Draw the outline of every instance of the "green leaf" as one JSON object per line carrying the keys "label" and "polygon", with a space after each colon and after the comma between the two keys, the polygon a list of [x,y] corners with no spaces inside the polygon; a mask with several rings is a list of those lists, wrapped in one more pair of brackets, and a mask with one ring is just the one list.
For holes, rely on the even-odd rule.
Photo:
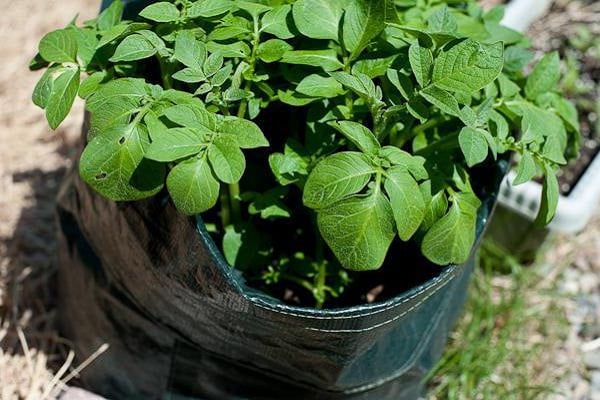
{"label": "green leaf", "polygon": [[326,71],[334,71],[343,68],[343,64],[338,59],[335,50],[329,49],[331,50],[301,50],[289,51],[284,54],[280,61],[282,63],[306,65],[319,67]]}
{"label": "green leaf", "polygon": [[115,0],[100,14],[97,20],[97,26],[100,31],[105,31],[117,25],[121,21],[124,8],[123,0]]}
{"label": "green leaf", "polygon": [[131,33],[141,30],[147,29],[151,26],[146,23],[121,23],[123,24],[116,25],[112,27],[102,35],[102,36],[95,49],[99,49],[116,40],[122,38]]}
{"label": "green leaf", "polygon": [[103,196],[115,201],[130,201],[149,197],[159,192],[164,184],[164,167],[152,161],[144,161],[144,152],[149,143],[148,133],[143,125],[117,125],[105,131],[91,140],[82,153],[79,168],[82,179]]}
{"label": "green leaf", "polygon": [[425,204],[419,186],[415,180],[403,166],[396,166],[389,169],[385,172],[385,178],[384,187],[390,201],[399,237],[404,241],[409,240],[417,230],[422,223],[425,213]]}
{"label": "green leaf", "polygon": [[433,55],[429,49],[419,46],[418,42],[414,42],[409,49],[409,58],[412,70],[420,86],[425,87],[429,83],[433,64]]}
{"label": "green leaf", "polygon": [[253,197],[252,202],[249,206],[248,209],[249,214],[253,215],[260,214],[261,218],[266,219],[288,218],[291,217],[291,213],[289,209],[283,201],[289,190],[285,187],[277,187],[264,193],[257,194]]}
{"label": "green leaf", "polygon": [[530,62],[533,57],[532,52],[523,47],[517,46],[510,46],[505,49],[504,59],[505,57],[504,66],[505,71],[510,72],[518,72],[522,71],[525,66]]}
{"label": "green leaf", "polygon": [[80,81],[80,73],[79,69],[65,69],[54,79],[46,106],[46,117],[51,128],[55,130],[66,117],[71,109],[78,92]]}
{"label": "green leaf", "polygon": [[148,96],[147,84],[142,79],[126,78],[116,79],[101,86],[99,90],[88,97],[86,101],[86,108],[91,114],[91,126],[88,132],[88,137],[93,137],[99,132],[114,125],[127,123],[133,113],[137,111],[143,99]]}
{"label": "green leaf", "polygon": [[363,152],[367,153],[376,154],[381,146],[374,134],[367,128],[363,125],[359,123],[351,121],[336,121],[329,124],[340,132],[348,140]]}
{"label": "green leaf", "polygon": [[455,33],[458,28],[457,21],[451,13],[448,7],[445,4],[429,16],[427,20],[428,27],[428,31],[438,33],[442,33],[451,34]]}
{"label": "green leaf", "polygon": [[125,38],[118,46],[114,54],[110,59],[111,62],[122,62],[133,61],[147,58],[156,54],[157,50],[153,44],[142,35],[136,33]]}
{"label": "green leaf", "polygon": [[319,229],[324,239],[344,268],[357,271],[375,270],[381,267],[395,234],[393,214],[389,203],[379,190],[367,197],[352,197],[319,212],[317,218]]}
{"label": "green leaf", "polygon": [[270,39],[266,41],[261,43],[260,43],[257,49],[257,56],[263,61],[269,63],[277,61],[281,59],[285,53],[293,49],[293,47],[286,42],[282,40],[278,39]]}
{"label": "green leaf", "polygon": [[209,77],[216,73],[223,65],[224,61],[223,56],[220,52],[210,54],[206,60],[203,67],[204,72],[208,78]]}
{"label": "green leaf", "polygon": [[312,74],[305,77],[297,86],[296,91],[302,94],[313,97],[330,98],[336,97],[344,93],[342,86],[338,81],[330,77],[323,77],[317,74]]}
{"label": "green leaf", "polygon": [[136,32],[141,35],[153,45],[157,50],[159,54],[163,57],[171,56],[171,54],[166,48],[165,42],[154,32],[150,30],[145,29]]}
{"label": "green leaf", "polygon": [[49,62],[63,63],[70,62],[77,62],[77,50],[78,50],[76,37],[71,29],[61,29],[50,32],[43,37],[39,45],[39,53],[43,59]]}
{"label": "green leaf", "polygon": [[200,130],[191,128],[174,128],[156,132],[151,129],[152,137],[152,142],[146,150],[145,157],[152,160],[163,162],[170,162],[198,154],[206,145],[210,132]]}
{"label": "green leaf", "polygon": [[541,94],[554,90],[560,78],[560,69],[559,56],[557,52],[553,52],[548,54],[547,54],[538,62],[529,76],[528,76],[525,87],[525,93],[528,98],[534,100]]}
{"label": "green leaf", "polygon": [[304,36],[315,39],[325,39],[338,40],[339,25],[343,12],[343,2],[339,0],[297,0],[293,5],[292,11],[294,22],[297,28]]}
{"label": "green leaf", "polygon": [[243,35],[244,36],[251,32],[247,27],[241,26],[226,26],[224,27],[216,28],[210,32],[208,36],[208,40],[213,41],[225,41],[236,38]]}
{"label": "green leaf", "polygon": [[545,109],[552,108],[555,113],[565,122],[567,127],[572,131],[579,132],[580,128],[579,123],[579,118],[577,109],[573,103],[556,93],[548,92],[537,97],[535,101],[538,107]]}
{"label": "green leaf", "polygon": [[122,103],[131,100],[131,104],[137,106],[144,97],[148,95],[147,86],[143,79],[129,78],[121,78],[109,82],[101,87],[101,89],[90,97],[86,103],[86,109],[92,113],[100,113],[105,106],[110,103]]}
{"label": "green leaf", "polygon": [[500,91],[503,97],[507,98],[511,98],[520,93],[521,88],[504,74],[501,74],[498,78],[498,80]]}
{"label": "green leaf", "polygon": [[216,86],[222,86],[230,77],[232,73],[233,67],[231,64],[229,64],[222,68],[213,75],[210,80],[211,85]]}
{"label": "green leaf", "polygon": [[269,33],[281,39],[290,39],[294,37],[294,34],[288,25],[288,18],[291,14],[292,8],[288,3],[274,8],[263,16],[261,22],[261,32]]}
{"label": "green leaf", "polygon": [[522,114],[521,129],[523,133],[521,139],[521,141],[527,144],[532,143],[537,143],[541,145],[545,137],[555,136],[561,146],[566,147],[567,141],[567,137],[565,129],[561,119],[552,112],[538,107],[530,103],[522,102],[518,108]]}
{"label": "green leaf", "polygon": [[238,146],[244,149],[251,149],[261,147],[268,147],[269,143],[260,128],[254,122],[240,118],[232,117],[228,117],[224,119],[220,128],[220,132],[226,133],[234,136]]}
{"label": "green leaf", "polygon": [[213,41],[206,43],[209,53],[219,53],[222,57],[229,58],[246,58],[250,56],[251,52],[250,47],[246,43],[241,41],[230,43],[219,43]]}
{"label": "green leaf", "polygon": [[567,163],[564,155],[566,148],[566,142],[557,135],[549,135],[546,139],[542,147],[541,155],[548,160],[558,164],[563,165]]}
{"label": "green leaf", "polygon": [[525,151],[522,155],[517,167],[516,176],[513,182],[513,185],[519,185],[529,181],[534,178],[537,173],[536,165],[533,157],[529,151]]}
{"label": "green leaf", "polygon": [[188,31],[183,31],[178,34],[175,43],[174,57],[183,64],[188,67],[196,69],[200,69],[203,65],[207,57],[207,50],[204,43],[196,39],[195,35],[191,31],[187,30]]}
{"label": "green leaf", "polygon": [[509,133],[509,127],[507,122],[505,118],[501,114],[494,110],[490,114],[490,120],[488,121],[488,125],[490,130],[494,135],[496,137],[503,139],[507,138]]}
{"label": "green leaf", "polygon": [[433,86],[429,86],[424,89],[420,92],[421,96],[430,103],[436,106],[443,112],[456,117],[461,117],[461,112],[456,98],[446,91]]}
{"label": "green leaf", "polygon": [[296,182],[301,179],[305,178],[308,174],[308,166],[310,160],[306,153],[305,149],[297,142],[290,138],[285,144],[284,153],[274,153],[269,156],[269,165],[278,182],[282,185],[287,185]]}
{"label": "green leaf", "polygon": [[412,100],[414,93],[414,86],[410,78],[406,75],[400,71],[396,70],[389,69],[386,74],[387,77],[390,82],[399,92],[405,100]]}
{"label": "green leaf", "polygon": [[212,144],[208,149],[208,157],[211,165],[216,176],[222,181],[229,184],[237,183],[241,178],[246,167],[246,163],[244,155],[240,149],[235,139],[228,135],[220,135],[215,138]]}
{"label": "green leaf", "polygon": [[203,155],[184,161],[176,165],[170,172],[167,178],[167,188],[176,207],[179,211],[186,215],[194,215],[206,211],[211,208],[217,203],[220,185],[214,176],[208,162],[206,155]]}
{"label": "green leaf", "polygon": [[181,126],[193,128],[203,128],[209,131],[217,131],[217,117],[212,113],[206,110],[202,104],[178,104],[165,110],[164,111],[164,115],[171,121]]}
{"label": "green leaf", "polygon": [[30,60],[29,66],[28,66],[30,71],[34,71],[49,67],[49,62],[43,59],[39,53],[35,53],[37,54]]}
{"label": "green leaf", "polygon": [[261,4],[257,2],[251,1],[235,0],[235,6],[241,10],[246,11],[253,19],[259,20],[260,15],[264,14],[272,9],[271,7]]}
{"label": "green leaf", "polygon": [[469,127],[465,127],[460,131],[459,140],[460,147],[463,153],[468,166],[471,167],[482,162],[487,158],[488,152],[488,145],[484,135],[480,129],[476,129]]}
{"label": "green leaf", "polygon": [[414,118],[418,119],[421,124],[425,123],[429,119],[430,111],[427,105],[417,97],[413,97],[415,98],[410,99],[408,103],[406,103],[406,109]]}
{"label": "green leaf", "polygon": [[442,89],[470,93],[480,90],[497,78],[501,71],[503,66],[503,44],[500,42],[492,44],[485,44],[479,43],[471,39],[466,39],[461,42],[443,50],[435,61],[432,80],[434,85]]}
{"label": "green leaf", "polygon": [[428,173],[424,166],[425,162],[425,158],[418,156],[414,156],[394,146],[387,145],[380,149],[379,156],[389,161],[392,165],[401,166],[406,169],[418,180],[424,180],[428,178]]}
{"label": "green leaf", "polygon": [[[452,205],[446,215],[433,224],[423,239],[421,247],[424,256],[434,263],[439,265],[458,264],[465,262],[469,256],[475,239],[475,235],[477,208],[472,206],[474,201],[479,202],[477,198],[470,194],[456,194]],[[469,195],[468,199],[462,198]]]}
{"label": "green leaf", "polygon": [[32,100],[34,104],[43,109],[46,108],[52,89],[53,82],[57,75],[63,71],[58,66],[54,66],[49,68],[45,71],[36,85],[33,92],[32,96]]}
{"label": "green leaf", "polygon": [[352,73],[355,74],[359,73],[367,76],[372,79],[377,77],[384,76],[396,59],[398,55],[392,55],[382,58],[366,58],[357,60],[352,67]]}
{"label": "green leaf", "polygon": [[365,188],[375,171],[367,156],[358,152],[340,152],[327,157],[318,163],[309,176],[304,187],[303,201],[306,206],[315,209],[325,208],[332,204],[358,192]]}
{"label": "green leaf", "polygon": [[96,48],[98,44],[97,33],[95,30],[91,29],[78,28],[74,26],[70,26],[66,28],[72,32],[77,42],[77,56],[81,63],[84,68],[90,63],[94,56],[96,52]]}
{"label": "green leaf", "polygon": [[172,76],[172,78],[178,81],[189,83],[197,83],[206,81],[207,77],[203,70],[198,68],[185,68],[181,70],[176,72]]}
{"label": "green leaf", "polygon": [[84,99],[88,97],[95,92],[96,92],[106,77],[106,71],[97,71],[92,74],[83,81],[80,86],[78,93],[80,97]]}
{"label": "green leaf", "polygon": [[361,97],[367,99],[373,99],[377,97],[376,87],[372,80],[366,75],[358,72],[354,75],[344,72],[333,72],[329,74],[337,81],[344,86],[348,88]]}
{"label": "green leaf", "polygon": [[153,21],[160,22],[170,22],[178,20],[180,16],[180,12],[177,7],[173,4],[168,2],[159,2],[150,5],[143,9],[139,14],[142,17]]}
{"label": "green leaf", "polygon": [[444,190],[441,190],[432,196],[431,189],[431,181],[425,181],[420,186],[421,192],[426,205],[423,222],[420,228],[419,228],[421,232],[426,233],[433,225],[437,221],[445,215],[448,208],[448,200]]}
{"label": "green leaf", "polygon": [[234,8],[234,2],[229,0],[204,0],[202,1],[198,1],[192,4],[192,6],[188,9],[187,14],[187,18],[196,18],[201,17],[206,18],[210,18],[222,15],[229,12],[230,10]]}
{"label": "green leaf", "polygon": [[542,188],[541,206],[535,221],[537,225],[546,225],[550,223],[554,217],[558,204],[560,194],[558,182],[554,171],[548,163],[544,163],[543,167],[544,171],[544,182]]}
{"label": "green leaf", "polygon": [[243,233],[237,231],[235,226],[230,225],[225,228],[225,233],[223,237],[223,241],[222,246],[223,250],[223,254],[227,262],[231,266],[239,266],[238,257],[239,254],[244,242],[243,237]]}
{"label": "green leaf", "polygon": [[342,30],[343,43],[345,48],[350,52],[350,59],[356,58],[368,44],[382,32],[385,27],[386,4],[386,0],[352,0],[345,9]]}

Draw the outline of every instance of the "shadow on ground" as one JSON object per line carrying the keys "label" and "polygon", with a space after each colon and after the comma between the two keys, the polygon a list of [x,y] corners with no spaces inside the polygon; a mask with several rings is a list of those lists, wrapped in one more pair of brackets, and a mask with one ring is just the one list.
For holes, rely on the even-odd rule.
{"label": "shadow on ground", "polygon": [[[11,174],[14,184],[28,184],[31,190],[26,202],[26,206],[21,209],[13,235],[7,238],[0,237],[0,262],[5,263],[2,269],[5,273],[4,280],[5,289],[0,302],[0,348],[5,355],[28,353],[28,349],[34,349],[45,354],[49,364],[55,367],[62,363],[69,347],[67,343],[58,337],[55,316],[56,282],[57,267],[55,262],[56,238],[55,209],[57,196],[61,182],[67,169],[64,165],[55,169],[45,170],[37,168]],[[63,141],[56,151],[64,158],[72,157],[73,146]]]}

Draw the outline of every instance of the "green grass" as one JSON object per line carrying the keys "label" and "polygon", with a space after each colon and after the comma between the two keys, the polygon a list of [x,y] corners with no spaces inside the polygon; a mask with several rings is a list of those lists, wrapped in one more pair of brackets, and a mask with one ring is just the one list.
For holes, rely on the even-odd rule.
{"label": "green grass", "polygon": [[567,326],[553,282],[549,282],[540,275],[538,266],[524,267],[489,240],[484,242],[479,257],[479,265],[474,275],[464,315],[452,335],[444,356],[431,374],[429,399],[469,400],[480,399],[512,399],[525,400],[546,398],[552,391],[554,377],[547,367],[551,361],[553,346],[558,346]]}

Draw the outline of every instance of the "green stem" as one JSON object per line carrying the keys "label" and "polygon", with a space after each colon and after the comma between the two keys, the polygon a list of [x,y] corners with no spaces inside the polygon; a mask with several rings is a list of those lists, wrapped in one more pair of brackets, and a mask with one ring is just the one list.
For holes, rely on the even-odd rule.
{"label": "green stem", "polygon": [[436,127],[440,124],[446,121],[446,119],[442,117],[437,117],[429,120],[424,123],[419,125],[415,127],[411,130],[406,130],[396,136],[395,140],[391,143],[398,147],[402,147],[405,143],[427,130]]}
{"label": "green stem", "polygon": [[424,123],[417,126],[412,130],[411,135],[412,137],[416,136],[421,133],[428,129],[438,126],[440,123],[445,122],[445,118],[441,117],[436,117],[431,119]]}
{"label": "green stem", "polygon": [[229,194],[227,190],[223,187],[221,187],[220,200],[221,205],[220,218],[221,216],[222,231],[225,232],[226,227],[230,225],[230,213]]}
{"label": "green stem", "polygon": [[240,192],[239,182],[234,184],[229,184],[228,187],[229,195],[229,199],[231,206],[231,216],[234,223],[239,223],[241,220],[241,206],[239,198]]}
{"label": "green stem", "polygon": [[167,64],[162,58],[161,56],[157,55],[157,60],[158,58],[161,74],[162,82],[165,89],[172,89],[172,85],[171,80],[169,68]]}
{"label": "green stem", "polygon": [[326,301],[325,288],[327,272],[327,263],[324,258],[325,244],[318,228],[316,213],[313,213],[312,218],[312,222],[315,241],[315,259],[319,266],[319,270],[314,280],[313,294],[316,301],[316,308],[321,309]]}
{"label": "green stem", "polygon": [[458,139],[459,132],[454,132],[454,133],[444,136],[438,140],[419,150],[414,154],[418,155],[425,156],[433,152],[441,150],[447,147],[456,147],[456,142]]}
{"label": "green stem", "polygon": [[320,261],[319,270],[316,281],[316,290],[318,294],[316,297],[316,308],[319,309],[323,308],[324,304],[326,300],[325,289],[326,278],[327,272],[327,264],[325,260]]}

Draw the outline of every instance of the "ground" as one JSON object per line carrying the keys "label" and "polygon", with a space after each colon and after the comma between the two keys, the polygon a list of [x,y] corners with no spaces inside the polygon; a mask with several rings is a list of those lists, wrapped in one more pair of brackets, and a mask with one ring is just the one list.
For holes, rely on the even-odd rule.
{"label": "ground", "polygon": [[[69,166],[74,141],[78,136],[82,118],[82,106],[79,102],[71,116],[56,133],[48,130],[41,111],[30,102],[30,94],[39,74],[26,71],[29,60],[34,54],[37,42],[46,31],[67,24],[77,11],[82,19],[95,15],[98,5],[98,0],[21,0],[17,1],[0,0],[0,46],[3,59],[0,70],[0,400],[53,398],[74,375],[69,343],[60,338],[55,329],[53,303],[54,201],[61,178]],[[482,377],[472,385],[481,398],[487,398],[481,388],[505,387],[508,379],[514,386],[513,399],[547,398],[551,394],[557,398],[573,399],[600,398],[594,390],[600,391],[600,262],[600,218],[596,218],[585,231],[574,237],[552,237],[544,257],[533,267],[502,276],[479,274],[472,291],[473,295],[466,315],[454,335],[451,350],[466,356],[464,337],[470,334],[490,341],[483,345],[503,350],[498,358],[483,357],[479,354],[452,367],[452,372],[435,378],[439,386],[445,377],[458,376]],[[486,304],[493,304],[485,316],[480,309]],[[516,384],[517,378],[529,385],[527,390]],[[486,332],[484,323],[491,324]]]}

